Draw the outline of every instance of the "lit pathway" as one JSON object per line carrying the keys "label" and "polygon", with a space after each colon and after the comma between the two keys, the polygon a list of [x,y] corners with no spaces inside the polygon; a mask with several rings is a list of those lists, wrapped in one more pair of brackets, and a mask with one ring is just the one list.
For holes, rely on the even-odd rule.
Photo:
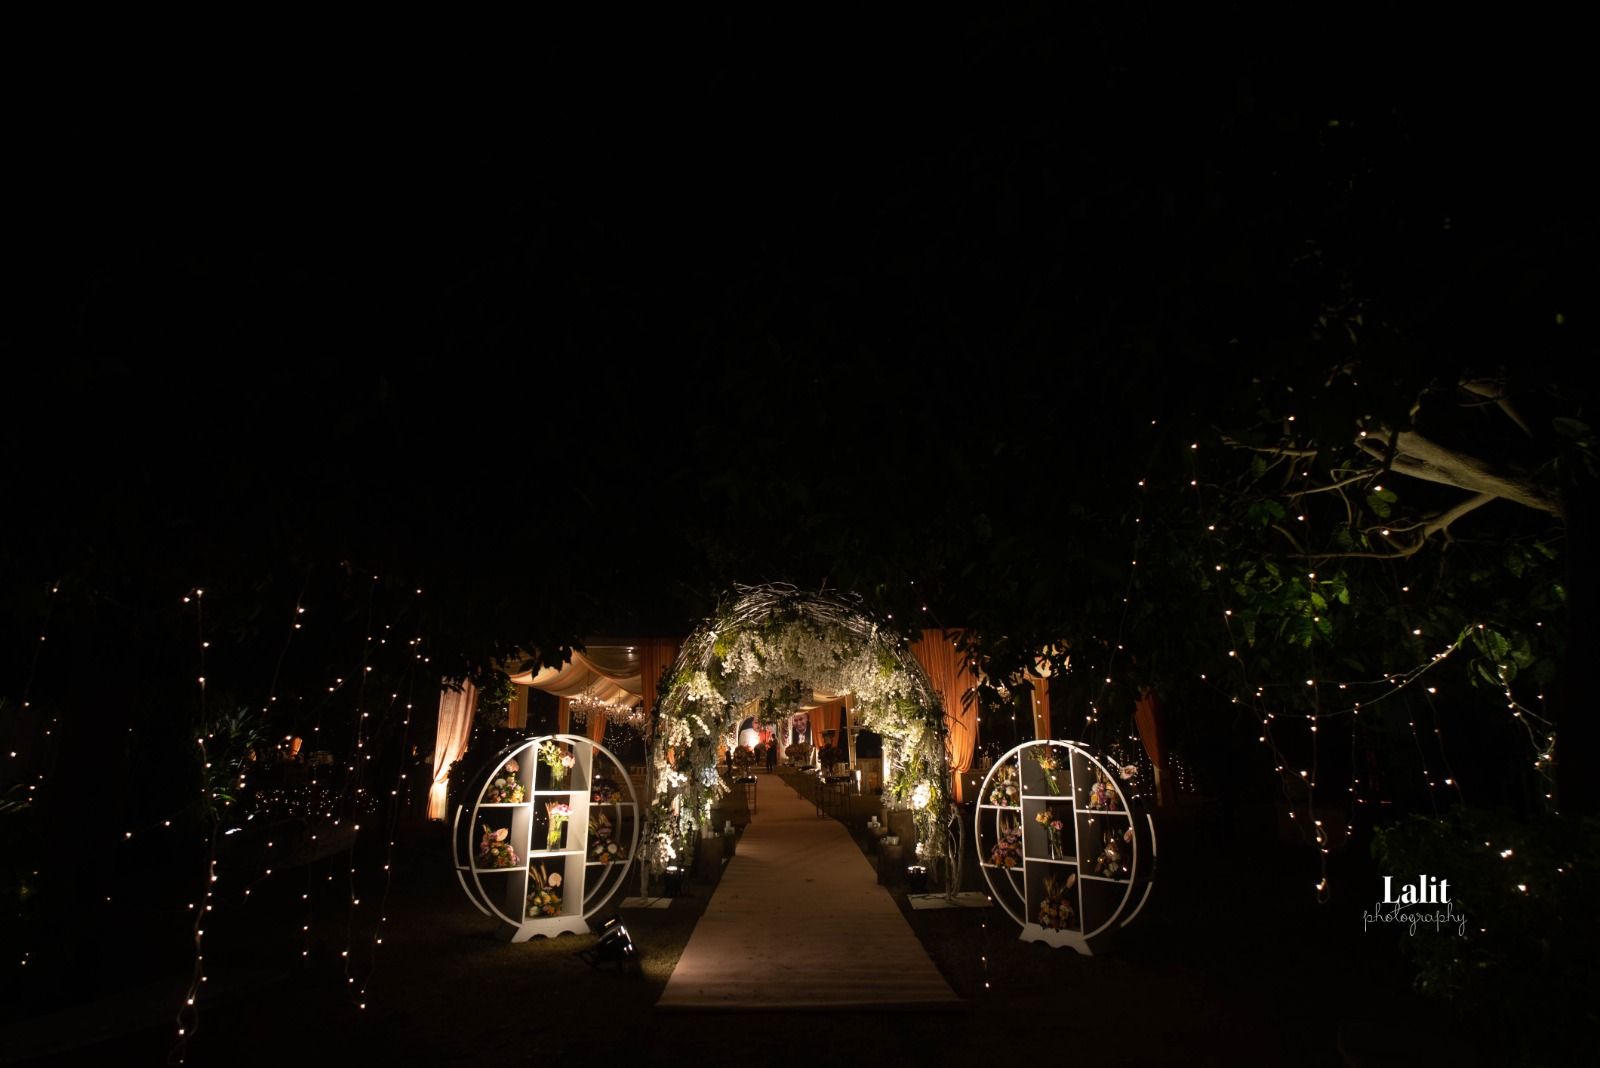
{"label": "lit pathway", "polygon": [[888,891],[876,884],[876,872],[842,825],[832,818],[817,818],[814,805],[775,775],[763,775],[760,780],[757,812],[745,830],[657,1005],[665,1009],[707,1009],[837,1008],[844,1006],[947,1007],[960,1002],[924,951]]}

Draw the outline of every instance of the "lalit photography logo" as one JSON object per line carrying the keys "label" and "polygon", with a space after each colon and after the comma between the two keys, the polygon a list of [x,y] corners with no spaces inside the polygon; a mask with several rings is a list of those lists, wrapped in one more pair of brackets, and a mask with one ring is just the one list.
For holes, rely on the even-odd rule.
{"label": "lalit photography logo", "polygon": [[1382,876],[1382,897],[1373,910],[1364,912],[1364,930],[1369,930],[1375,924],[1396,924],[1405,926],[1409,935],[1415,935],[1419,927],[1430,927],[1437,931],[1454,926],[1458,935],[1465,936],[1467,919],[1455,911],[1449,896],[1449,881],[1431,876],[1419,875],[1415,883],[1403,883],[1397,887],[1393,876]]}

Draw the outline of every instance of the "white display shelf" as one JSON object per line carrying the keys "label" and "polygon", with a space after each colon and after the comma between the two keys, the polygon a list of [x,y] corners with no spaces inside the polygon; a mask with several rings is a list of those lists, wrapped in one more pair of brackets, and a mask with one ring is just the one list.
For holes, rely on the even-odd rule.
{"label": "white display shelf", "polygon": [[[619,760],[604,747],[581,735],[542,735],[527,738],[499,753],[476,792],[477,801],[457,806],[453,834],[456,872],[466,894],[479,911],[502,922],[501,932],[513,942],[590,930],[588,922],[621,888],[639,848],[642,831],[633,786]],[[524,862],[513,867],[487,868],[476,863],[480,838],[484,826],[508,831],[506,842]],[[542,867],[548,875],[560,875],[561,912],[553,916],[527,916],[527,898],[538,888],[532,871]],[[565,848],[554,850],[530,848],[544,839],[546,813],[540,798],[567,800],[570,810],[565,829]],[[520,767],[515,775],[531,800],[519,803],[481,801],[493,779],[506,776],[506,764],[515,759]],[[565,784],[554,788],[548,781],[548,768],[538,760],[539,747],[549,741],[565,747],[575,759]],[[611,839],[624,849],[624,857],[608,863],[586,860],[598,840],[591,833],[607,810],[611,810]],[[619,801],[592,801],[592,787],[598,777],[607,780],[621,793]],[[483,876],[507,876],[511,878],[483,880]]]}
{"label": "white display shelf", "polygon": [[[1016,777],[1021,804],[1014,806],[978,804],[973,837],[981,869],[993,898],[1022,928],[1021,938],[1091,955],[1090,941],[1114,927],[1126,926],[1141,911],[1151,891],[1156,850],[1154,825],[1148,814],[1135,809],[1139,801],[1113,767],[1076,742],[1043,740],[1020,744],[995,763],[982,782],[979,797],[987,797],[1003,768]],[[1060,929],[1046,928],[1037,921],[1047,878],[1058,879],[1077,876],[1062,898],[1073,910],[1072,920]],[[1113,828],[1125,873],[1118,876],[1093,875],[1089,871],[1108,847],[1100,819]],[[992,849],[1007,829],[1020,832],[1021,865],[1008,868],[989,862]],[[1087,803],[1094,785],[1103,780],[1115,791],[1118,808],[1089,808]],[[1055,750],[1056,791],[1051,791],[1045,772],[1028,751],[1045,746]],[[1072,855],[1051,859],[1049,831],[1039,816],[1062,822],[1061,843]],[[992,873],[999,869],[1011,876],[998,881]]]}

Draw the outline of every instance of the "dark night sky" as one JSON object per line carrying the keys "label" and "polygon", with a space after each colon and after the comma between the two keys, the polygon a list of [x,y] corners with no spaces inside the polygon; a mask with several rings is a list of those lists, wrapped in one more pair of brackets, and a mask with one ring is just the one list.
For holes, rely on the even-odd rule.
{"label": "dark night sky", "polygon": [[[131,80],[64,66],[52,106],[37,108],[27,246],[6,453],[29,522],[12,533],[18,572],[49,573],[93,554],[134,563],[171,555],[192,569],[321,552],[431,567],[469,555],[509,570],[554,558],[621,568],[605,586],[670,572],[704,584],[742,575],[817,581],[829,573],[830,529],[874,530],[879,553],[939,531],[952,511],[994,511],[1032,485],[1060,500],[1096,494],[1096,475],[1124,462],[1118,439],[1150,410],[1185,417],[1227,400],[1239,378],[1281,368],[1330,279],[1295,267],[1313,238],[1329,261],[1410,309],[1504,293],[1502,269],[1488,282],[1429,288],[1440,262],[1459,252],[1435,240],[1445,217],[1488,259],[1567,231],[1580,169],[1558,27],[1268,26],[1241,18],[1071,17],[1038,12],[951,24],[739,18],[542,35],[519,64],[481,63],[505,83],[456,83],[412,52],[369,72],[334,50],[310,62],[196,72],[152,63]],[[472,535],[435,521],[441,506],[494,516]],[[1449,360],[1446,328],[1406,358]]]}

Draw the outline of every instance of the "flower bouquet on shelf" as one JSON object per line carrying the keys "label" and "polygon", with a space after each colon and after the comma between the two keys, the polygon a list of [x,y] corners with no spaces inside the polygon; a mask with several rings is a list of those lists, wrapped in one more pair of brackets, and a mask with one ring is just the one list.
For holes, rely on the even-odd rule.
{"label": "flower bouquet on shelf", "polygon": [[494,831],[484,824],[483,829],[484,833],[479,850],[480,867],[499,868],[515,867],[519,862],[519,858],[507,840],[509,832],[505,827]]}
{"label": "flower bouquet on shelf", "polygon": [[571,808],[569,804],[564,802],[547,802],[545,806],[547,811],[548,820],[547,845],[547,850],[555,850],[560,849],[565,826],[571,815]]}
{"label": "flower bouquet on shelf", "polygon": [[1116,878],[1126,875],[1128,871],[1123,854],[1123,845],[1133,841],[1133,830],[1129,826],[1119,835],[1115,830],[1107,829],[1102,834],[1102,851],[1095,861],[1094,874],[1108,878]]}
{"label": "flower bouquet on shelf", "polygon": [[625,859],[625,853],[617,842],[612,840],[613,826],[609,817],[602,813],[596,815],[591,823],[591,834],[590,861],[608,865],[612,862]]}
{"label": "flower bouquet on shelf", "polygon": [[532,885],[527,902],[527,916],[531,918],[538,917],[547,917],[560,915],[562,907],[562,899],[559,891],[562,881],[561,873],[547,873],[545,865],[541,864],[535,868],[531,868],[529,874]]}
{"label": "flower bouquet on shelf", "polygon": [[1007,763],[996,771],[989,799],[990,804],[997,806],[1014,807],[1019,803],[1019,793],[1016,766]]}
{"label": "flower bouquet on shelf", "polygon": [[1048,833],[1050,853],[1050,859],[1055,860],[1067,859],[1062,836],[1065,825],[1063,819],[1052,809],[1046,809],[1036,813],[1035,821],[1044,826]]}
{"label": "flower bouquet on shelf", "polygon": [[1060,796],[1062,792],[1059,783],[1058,774],[1062,769],[1061,758],[1054,746],[1047,745],[1033,746],[1028,751],[1030,757],[1040,768],[1044,776],[1049,793],[1053,796]]}
{"label": "flower bouquet on shelf", "polygon": [[1022,836],[1020,824],[1015,820],[1002,816],[999,825],[999,838],[991,850],[990,863],[996,867],[1015,868],[1020,866],[1022,862],[1021,844]]}
{"label": "flower bouquet on shelf", "polygon": [[520,804],[525,800],[525,790],[523,784],[516,778],[519,768],[517,761],[511,759],[491,782],[484,796],[486,803],[507,803]]}
{"label": "flower bouquet on shelf", "polygon": [[1116,788],[1105,772],[1096,765],[1095,769],[1096,781],[1091,788],[1088,809],[1104,811],[1120,810],[1121,804]]}
{"label": "flower bouquet on shelf", "polygon": [[620,788],[606,779],[597,777],[594,782],[591,794],[591,802],[595,804],[614,804],[621,801],[622,795]]}
{"label": "flower bouquet on shelf", "polygon": [[1043,896],[1038,909],[1038,923],[1042,928],[1058,931],[1073,925],[1075,910],[1068,894],[1075,886],[1078,877],[1073,873],[1063,877],[1056,875],[1046,876],[1043,881]]}
{"label": "flower bouquet on shelf", "polygon": [[549,768],[552,785],[558,787],[564,784],[569,773],[575,762],[572,753],[565,747],[547,739],[541,746],[539,752],[540,759]]}

